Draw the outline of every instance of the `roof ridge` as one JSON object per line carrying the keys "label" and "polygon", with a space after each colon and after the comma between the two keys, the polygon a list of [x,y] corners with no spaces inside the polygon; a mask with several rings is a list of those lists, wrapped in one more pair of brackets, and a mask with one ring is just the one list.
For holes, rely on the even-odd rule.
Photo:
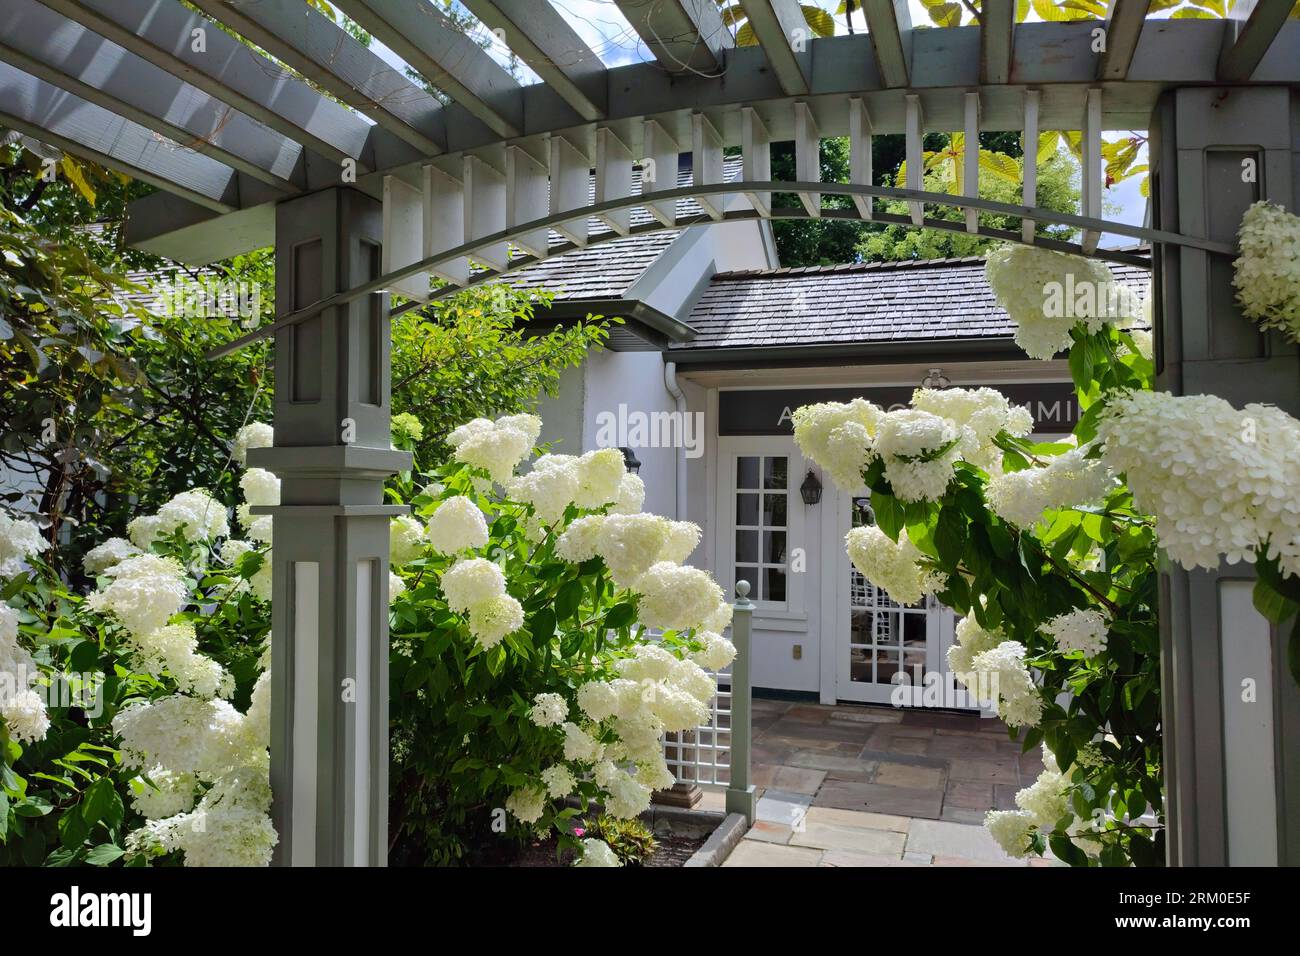
{"label": "roof ridge", "polygon": [[[887,260],[819,265],[785,266],[762,269],[731,270],[715,273],[713,280],[720,280],[819,274],[839,272],[863,272],[893,269],[931,268],[955,265],[971,265],[982,264],[986,259],[986,255],[968,255],[968,256],[907,260]],[[1122,266],[1126,263],[1115,263]]]}

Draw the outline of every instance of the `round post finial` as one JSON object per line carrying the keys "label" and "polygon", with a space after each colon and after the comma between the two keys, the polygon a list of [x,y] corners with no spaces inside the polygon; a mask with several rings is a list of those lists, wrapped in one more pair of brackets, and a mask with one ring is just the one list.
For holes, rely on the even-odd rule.
{"label": "round post finial", "polygon": [[739,599],[738,603],[748,603],[748,596],[752,587],[749,582],[743,579],[736,582],[736,592]]}

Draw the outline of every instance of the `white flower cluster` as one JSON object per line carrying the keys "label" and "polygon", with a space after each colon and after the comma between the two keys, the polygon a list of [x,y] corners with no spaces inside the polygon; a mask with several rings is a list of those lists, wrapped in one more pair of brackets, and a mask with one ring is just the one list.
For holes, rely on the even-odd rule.
{"label": "white flower cluster", "polygon": [[893,600],[906,605],[915,604],[925,596],[943,589],[946,579],[940,572],[925,568],[921,562],[923,556],[904,530],[900,531],[897,543],[878,527],[872,525],[855,528],[848,532],[845,539],[849,556],[854,566],[871,584],[886,591]]}
{"label": "white flower cluster", "polygon": [[155,515],[136,519],[128,525],[128,532],[139,547],[147,548],[158,538],[183,529],[183,537],[190,542],[212,542],[230,534],[226,507],[203,489],[192,489],[175,496],[162,506]]}
{"label": "white flower cluster", "polygon": [[[1005,853],[1016,858],[1023,858],[1029,854],[1031,836],[1036,831],[1053,831],[1059,822],[1074,817],[1069,800],[1071,784],[1068,773],[1061,772],[1051,752],[1043,746],[1044,768],[1034,784],[1017,792],[1014,799],[1019,809],[1012,811],[990,811],[985,818],[985,825],[991,835]],[[1093,840],[1091,847],[1084,845],[1095,853],[1096,846]],[[1078,828],[1067,824],[1070,833]]]}
{"label": "white flower cluster", "polygon": [[704,645],[700,651],[693,652],[689,658],[707,670],[720,671],[729,665],[736,656],[736,649],[733,643],[720,634],[709,631],[698,631],[693,638]]}
{"label": "white flower cluster", "polygon": [[1300,342],[1300,218],[1281,207],[1262,200],[1250,206],[1243,217],[1238,234],[1241,256],[1234,261],[1235,272],[1233,281],[1243,313],[1265,329],[1277,328],[1292,342]]}
{"label": "white flower cluster", "polygon": [[17,612],[7,604],[0,602],[0,716],[12,737],[20,741],[30,743],[44,739],[50,725],[43,698],[30,688],[38,674],[37,666],[29,651],[18,642],[19,624]]}
{"label": "white flower cluster", "polygon": [[[986,260],[986,277],[999,305],[1006,310],[1016,328],[1015,341],[1032,358],[1047,360],[1071,346],[1070,332],[1077,323],[1084,322],[1090,332],[1097,332],[1106,324],[1125,325],[1141,314],[1141,305],[1127,289],[1116,283],[1108,267],[1101,261],[1019,244],[1009,244],[989,253]],[[1048,307],[1055,296],[1060,308]]]}
{"label": "white flower cluster", "polygon": [[883,461],[884,473],[896,495],[902,501],[934,500],[942,496],[952,476],[954,462],[960,458],[991,472],[1000,468],[1001,452],[994,441],[1003,430],[1014,436],[1028,435],[1034,426],[1026,408],[1011,405],[1005,396],[991,388],[934,390],[922,388],[913,392],[912,407],[887,412],[860,398],[844,404],[825,403],[801,407],[793,415],[795,439],[804,455],[823,467],[840,488],[853,492],[863,484],[863,472],[877,457]]}
{"label": "white flower cluster", "polygon": [[534,704],[530,711],[530,719],[539,727],[557,726],[563,723],[568,715],[568,705],[562,696],[556,693],[538,693],[534,699]]}
{"label": "white flower cluster", "polygon": [[22,572],[26,558],[40,553],[50,547],[50,543],[41,535],[38,527],[32,521],[21,518],[13,518],[0,511],[0,578],[12,577]]}
{"label": "white flower cluster", "polygon": [[1006,638],[1001,631],[983,629],[972,614],[958,622],[956,633],[959,642],[948,649],[948,662],[958,680],[979,698],[995,699],[999,716],[1011,727],[1036,726],[1042,718],[1044,702],[1024,661],[1025,649],[1023,644]]}
{"label": "white flower cluster", "polygon": [[1239,411],[1216,395],[1174,396],[1167,393],[1133,392],[1111,403],[1099,424],[1098,434],[1108,464],[1116,473],[1125,473],[1137,507],[1156,516],[1159,542],[1171,558],[1187,568],[1217,568],[1221,555],[1230,563],[1254,561],[1257,548],[1278,561],[1284,573],[1300,575],[1300,421],[1273,406],[1252,404]]}
{"label": "white flower cluster", "polygon": [[470,631],[484,649],[491,649],[507,635],[521,628],[524,622],[523,608],[519,601],[507,593],[504,574],[498,565],[484,558],[465,558],[459,560],[442,574],[441,585],[449,607],[453,611],[467,613]]}
{"label": "white flower cluster", "polygon": [[838,486],[854,492],[862,483],[862,474],[873,457],[872,447],[879,424],[885,413],[877,406],[861,398],[845,403],[821,403],[801,407],[793,413],[794,438],[803,455],[822,466]]}
{"label": "white flower cluster", "polygon": [[583,839],[583,852],[573,865],[577,867],[617,867],[623,864],[606,842],[593,838]]}
{"label": "white flower cluster", "polygon": [[83,568],[88,575],[95,576],[105,571],[125,559],[140,554],[140,549],[127,540],[119,537],[112,537],[88,551],[83,558]]}
{"label": "white flower cluster", "polygon": [[[571,504],[583,509],[594,510],[619,500],[623,492],[623,480],[627,475],[622,453],[617,448],[603,448],[578,456],[547,454],[539,457],[527,474],[508,478],[505,483],[508,494],[516,500],[531,504],[538,519],[544,524],[552,524],[562,517],[566,508]],[[628,487],[628,496],[635,499],[636,487]],[[643,484],[639,493],[644,497]]]}
{"label": "white flower cluster", "polygon": [[[113,729],[121,738],[124,765],[142,770],[158,786],[156,791],[143,779],[132,784],[137,793],[133,803],[147,818],[146,825],[127,836],[127,851],[138,852],[158,847],[168,851],[183,851],[186,866],[267,866],[278,839],[270,819],[269,757],[270,689],[269,673],[264,673],[256,684],[247,714],[241,715],[228,702],[176,695],[151,702],[136,701],[114,716]],[[194,802],[198,790],[205,788],[200,798]]]}
{"label": "white flower cluster", "polygon": [[471,499],[461,494],[441,501],[426,523],[426,535],[434,551],[443,555],[452,555],[464,550],[474,550],[487,546],[489,534],[485,515]]}
{"label": "white flower cluster", "polygon": [[1063,653],[1081,651],[1086,659],[1101,654],[1106,648],[1109,623],[1104,613],[1096,608],[1084,608],[1059,615],[1041,626],[1041,630],[1054,638],[1057,648]]}
{"label": "white flower cluster", "polygon": [[105,572],[111,579],[107,586],[90,594],[86,603],[90,609],[115,616],[131,635],[145,635],[162,627],[187,604],[190,593],[184,577],[184,570],[176,559],[148,553],[125,559]]}
{"label": "white flower cluster", "polygon": [[271,425],[259,422],[255,422],[244,426],[236,433],[232,451],[232,457],[241,467],[247,464],[247,451],[252,448],[272,447],[274,442],[274,431]]}
{"label": "white flower cluster", "polygon": [[1087,450],[1074,448],[1052,457],[1042,466],[1033,466],[1018,471],[993,474],[986,487],[985,498],[990,509],[1008,523],[1021,528],[1032,528],[1049,509],[1063,509],[1094,503],[1104,498],[1114,485],[1114,480],[1104,460],[1087,458]]}
{"label": "white flower cluster", "polygon": [[406,564],[420,557],[428,543],[425,526],[417,519],[410,515],[399,515],[390,521],[390,562],[393,566]]}
{"label": "white flower cluster", "polygon": [[486,470],[494,481],[502,484],[511,477],[515,468],[529,453],[541,432],[541,420],[535,416],[523,414],[500,417],[494,421],[483,418],[474,419],[452,431],[446,441],[453,449],[456,460]]}

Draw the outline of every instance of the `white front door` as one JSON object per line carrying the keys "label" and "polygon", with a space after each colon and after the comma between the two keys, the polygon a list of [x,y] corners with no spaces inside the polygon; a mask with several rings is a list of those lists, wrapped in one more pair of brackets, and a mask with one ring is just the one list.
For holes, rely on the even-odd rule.
{"label": "white front door", "polygon": [[[901,605],[882,590],[872,585],[854,568],[841,547],[839,566],[836,698],[843,700],[892,704],[896,706],[969,707],[964,691],[958,692],[946,668],[946,651],[953,641],[954,614],[931,596],[914,605]],[[840,527],[846,529],[874,522],[864,488],[857,496],[840,495]]]}

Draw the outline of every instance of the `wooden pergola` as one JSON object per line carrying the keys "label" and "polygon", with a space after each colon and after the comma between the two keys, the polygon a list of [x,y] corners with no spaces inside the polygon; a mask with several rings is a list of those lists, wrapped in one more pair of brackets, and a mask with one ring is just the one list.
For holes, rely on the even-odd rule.
{"label": "wooden pergola", "polygon": [[[462,0],[542,82],[522,84],[428,0],[333,0],[335,6],[406,62],[426,83],[417,83],[302,0],[193,0],[202,17],[176,0],[6,0],[0,10],[0,124],[158,187],[131,205],[126,237],[135,247],[198,264],[274,244],[278,318],[221,351],[273,334],[276,345],[275,446],[249,455],[283,480],[275,523],[272,776],[280,863],[383,865],[387,846],[387,522],[400,509],[383,504],[383,480],[410,462],[389,440],[389,296],[421,301],[591,243],[634,233],[754,218],[850,217],[964,231],[1126,262],[1132,254],[1097,248],[1103,232],[1128,236],[1153,246],[1158,382],[1165,390],[1273,403],[1300,415],[1300,349],[1249,324],[1232,303],[1231,258],[1241,212],[1262,198],[1295,208],[1300,192],[1300,21],[1288,20],[1292,0],[1238,1],[1229,20],[1147,19],[1148,0],[1114,0],[1106,22],[1014,23],[1014,0],[981,0],[979,26],[920,30],[910,22],[906,0],[862,0],[867,33],[811,39],[796,0],[740,0],[759,45],[738,48],[712,0],[615,0],[654,60],[608,69],[548,0]],[[1287,675],[1278,632],[1249,606],[1250,568],[1225,566],[1214,572],[1168,569],[1161,579],[1169,861],[1176,865],[1300,862],[1300,699]],[[1019,206],[980,199],[977,150],[967,150],[963,195],[925,192],[921,177],[924,132],[1020,131],[1029,147],[1048,129],[1082,132],[1082,209],[1072,216],[1037,208],[1034,164],[1026,164]],[[1151,218],[1142,228],[1104,220],[1103,130],[1150,129]],[[902,189],[873,185],[871,138],[904,135],[909,179]],[[820,182],[819,140],[850,138],[849,182]],[[769,145],[795,142],[796,182],[772,181]],[[1013,214],[1025,223],[1014,235],[980,225],[979,211]],[[1075,227],[1078,244],[1036,238],[1041,221]],[[723,181],[725,148],[741,150],[742,180]],[[1249,677],[1260,689],[1254,704],[1240,703],[1236,682]],[[679,154],[691,154],[692,185],[676,187]],[[964,221],[928,217],[932,205],[965,209]],[[907,201],[906,216],[875,209],[877,197]],[[823,194],[851,195],[851,209],[822,209]],[[703,212],[679,219],[676,200],[692,196]],[[797,208],[772,208],[775,193],[797,194]],[[359,688],[355,703],[338,692],[348,679]],[[653,221],[632,225],[639,206]],[[590,235],[593,216],[610,229]],[[431,275],[449,283],[431,294]]]}

